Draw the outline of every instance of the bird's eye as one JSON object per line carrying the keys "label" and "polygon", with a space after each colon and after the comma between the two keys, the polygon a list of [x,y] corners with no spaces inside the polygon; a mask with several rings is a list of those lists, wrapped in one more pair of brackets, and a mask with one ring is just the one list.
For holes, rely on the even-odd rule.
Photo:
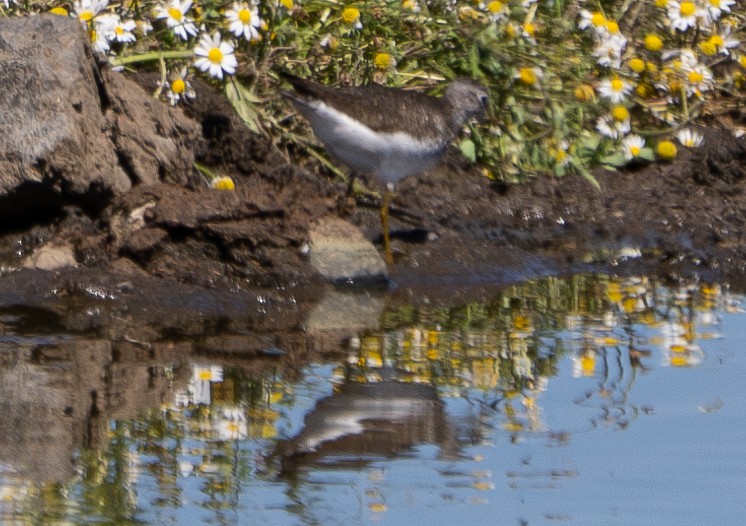
{"label": "bird's eye", "polygon": [[489,98],[488,95],[484,94],[486,95],[481,95],[479,98],[480,103],[483,107],[487,107],[489,102]]}

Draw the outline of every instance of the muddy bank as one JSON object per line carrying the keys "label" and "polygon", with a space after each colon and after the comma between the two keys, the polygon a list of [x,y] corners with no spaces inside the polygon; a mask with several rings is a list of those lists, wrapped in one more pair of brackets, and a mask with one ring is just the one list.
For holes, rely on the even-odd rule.
{"label": "muddy bank", "polygon": [[[115,281],[162,290],[162,294],[145,294],[129,308],[164,308],[178,304],[168,296],[187,298],[191,294],[230,298],[240,293],[262,296],[261,289],[288,296],[326,281],[312,257],[311,233],[317,226],[337,217],[355,227],[380,250],[381,234],[375,193],[360,194],[354,206],[339,206],[345,187],[299,146],[250,132],[220,94],[204,82],[195,81],[196,100],[175,109],[151,97],[157,75],[113,73],[95,62],[80,31],[75,39],[75,22],[53,17],[36,17],[49,36],[45,45],[69,50],[55,57],[55,80],[43,95],[3,86],[25,101],[14,109],[35,106],[47,109],[33,114],[33,127],[12,118],[2,121],[6,164],[1,178],[0,258],[3,278],[23,299],[49,293],[47,272],[73,287],[87,276],[109,276]],[[705,126],[705,146],[695,150],[684,150],[674,162],[596,174],[602,188],[600,192],[579,177],[537,178],[523,185],[508,185],[487,179],[453,147],[439,167],[401,183],[392,206],[392,232],[396,263],[387,270],[398,289],[442,291],[463,286],[479,289],[543,275],[585,271],[658,273],[673,279],[698,277],[742,284],[745,245],[743,241],[746,138],[736,139],[730,128],[746,123],[744,116],[735,109],[729,127]],[[212,190],[194,167],[195,162],[236,181],[234,192]],[[21,69],[24,82],[43,83],[46,69],[43,48]],[[21,139],[41,134],[63,111],[69,130],[49,135],[31,152]],[[23,63],[24,56],[7,56],[2,60]],[[19,28],[4,26],[9,39]],[[9,75],[3,83],[18,83],[19,79]]]}

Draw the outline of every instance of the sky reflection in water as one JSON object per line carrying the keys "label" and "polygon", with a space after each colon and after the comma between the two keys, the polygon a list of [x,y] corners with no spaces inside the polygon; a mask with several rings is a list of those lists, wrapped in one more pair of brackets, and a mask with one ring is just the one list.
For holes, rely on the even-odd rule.
{"label": "sky reflection in water", "polygon": [[[52,444],[62,433],[44,428],[43,415],[33,414],[36,432],[50,435],[47,454],[24,449],[24,429],[0,443],[0,507],[4,524],[343,524],[372,522],[386,524],[737,524],[746,513],[746,457],[743,453],[746,419],[744,394],[746,323],[740,298],[713,284],[669,289],[648,279],[577,276],[569,279],[552,278],[509,287],[490,302],[448,309],[401,307],[383,313],[382,329],[352,337],[341,361],[312,364],[297,372],[276,363],[257,368],[206,357],[188,364],[150,363],[151,386],[160,386],[151,408],[136,418],[108,419],[90,444],[71,444],[75,469],[65,472],[65,444]],[[24,412],[23,394],[5,402],[7,416]],[[19,382],[16,362],[4,366],[3,383]],[[44,472],[60,473],[55,482],[44,481]],[[50,381],[39,381],[39,389],[56,389]],[[39,376],[31,361],[25,374]]]}

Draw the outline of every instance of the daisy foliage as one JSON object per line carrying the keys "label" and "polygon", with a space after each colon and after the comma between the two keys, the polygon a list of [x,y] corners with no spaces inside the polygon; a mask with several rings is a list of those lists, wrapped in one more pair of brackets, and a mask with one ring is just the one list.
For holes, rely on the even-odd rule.
{"label": "daisy foliage", "polygon": [[[279,135],[288,140],[309,132],[302,120],[286,120],[288,108],[277,95],[281,85],[275,71],[286,70],[327,83],[346,86],[370,82],[440,92],[445,81],[466,75],[491,89],[491,120],[470,126],[460,144],[465,154],[479,164],[486,177],[515,181],[539,174],[580,174],[593,182],[592,167],[602,165],[613,167],[676,156],[674,142],[692,148],[702,141],[685,130],[701,116],[717,119],[742,104],[746,94],[746,15],[739,0],[648,0],[637,2],[618,0],[199,0],[145,0],[117,2],[110,0],[54,0],[42,4],[3,0],[5,17],[42,10],[75,18],[87,29],[93,49],[121,69],[150,68],[162,71],[156,94],[175,105],[189,102],[196,96],[190,81],[197,75],[226,88],[226,95],[253,131]],[[243,65],[248,78],[235,79]]]}

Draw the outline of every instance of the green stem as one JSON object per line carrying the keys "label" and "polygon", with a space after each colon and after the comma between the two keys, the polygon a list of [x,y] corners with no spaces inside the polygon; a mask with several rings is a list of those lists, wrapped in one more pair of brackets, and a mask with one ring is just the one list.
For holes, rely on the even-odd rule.
{"label": "green stem", "polygon": [[177,59],[192,58],[195,53],[191,50],[184,50],[180,51],[171,51],[153,52],[123,57],[117,57],[110,60],[111,65],[116,67],[131,64],[166,59]]}

